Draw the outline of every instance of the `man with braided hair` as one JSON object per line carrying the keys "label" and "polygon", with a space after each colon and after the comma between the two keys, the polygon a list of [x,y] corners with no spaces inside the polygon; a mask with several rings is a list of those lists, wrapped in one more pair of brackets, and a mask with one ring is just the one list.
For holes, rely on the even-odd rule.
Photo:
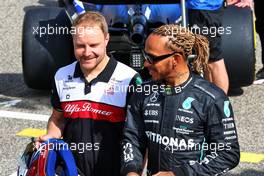
{"label": "man with braided hair", "polygon": [[[147,67],[153,79],[154,80],[141,86],[151,85],[151,92],[147,94],[139,91],[134,94],[129,102],[122,143],[122,162],[121,173],[125,176],[139,176],[142,171],[142,163],[147,150],[148,165],[147,166],[147,174],[155,176],[167,176],[220,175],[235,167],[239,163],[240,153],[233,111],[229,100],[225,93],[218,87],[206,80],[202,78],[199,74],[207,69],[207,63],[209,52],[208,42],[206,38],[200,35],[192,33],[186,29],[171,23],[170,25],[164,25],[159,28],[154,30],[148,37],[145,44],[145,67]],[[188,64],[190,58],[193,58],[193,62]],[[196,57],[192,56],[195,52]]]}

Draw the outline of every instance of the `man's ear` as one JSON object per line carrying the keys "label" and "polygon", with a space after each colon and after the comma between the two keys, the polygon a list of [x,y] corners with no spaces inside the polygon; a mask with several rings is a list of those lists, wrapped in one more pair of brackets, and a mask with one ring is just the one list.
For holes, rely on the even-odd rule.
{"label": "man's ear", "polygon": [[105,38],[105,44],[107,47],[107,45],[109,41],[110,37],[109,33],[108,32]]}
{"label": "man's ear", "polygon": [[180,54],[176,53],[173,57],[173,66],[174,68],[178,65],[183,62],[185,62],[185,60],[184,56],[183,56]]}
{"label": "man's ear", "polygon": [[182,55],[176,53],[173,57],[173,62],[174,64],[178,64],[180,61],[184,59],[182,56]]}
{"label": "man's ear", "polygon": [[176,68],[176,67],[178,64],[178,57],[177,59],[176,55],[174,55],[172,61],[172,67],[175,68]]}

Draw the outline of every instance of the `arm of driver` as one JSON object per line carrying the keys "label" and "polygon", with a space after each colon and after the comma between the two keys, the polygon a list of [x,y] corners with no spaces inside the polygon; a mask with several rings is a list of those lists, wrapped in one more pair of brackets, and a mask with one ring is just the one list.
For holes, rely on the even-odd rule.
{"label": "arm of driver", "polygon": [[129,173],[125,176],[141,176],[139,175],[138,174],[134,172],[131,172]]}
{"label": "arm of driver", "polygon": [[151,176],[176,176],[173,172],[169,171],[164,171],[160,172],[157,173],[157,174]]}
{"label": "arm of driver", "polygon": [[238,7],[244,8],[245,7],[249,7],[253,8],[253,1],[251,0],[226,0],[228,6],[229,5],[234,5]]}
{"label": "arm of driver", "polygon": [[53,110],[53,111],[50,118],[49,118],[47,126],[47,133],[45,135],[41,136],[36,139],[36,145],[37,149],[40,143],[41,142],[45,141],[51,138],[61,138],[63,133],[64,127],[64,121],[63,112],[60,112],[54,109]]}
{"label": "arm of driver", "polygon": [[49,135],[53,138],[61,138],[63,133],[64,127],[64,121],[63,112],[60,112],[54,109],[53,110],[52,114],[48,122],[47,127],[47,135]]}

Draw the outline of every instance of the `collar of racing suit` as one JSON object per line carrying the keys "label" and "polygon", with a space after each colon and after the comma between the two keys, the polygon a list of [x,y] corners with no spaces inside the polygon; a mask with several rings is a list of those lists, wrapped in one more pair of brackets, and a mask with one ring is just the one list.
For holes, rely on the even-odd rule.
{"label": "collar of racing suit", "polygon": [[[91,81],[89,82],[108,82],[110,79],[116,67],[117,63],[117,61],[111,56],[106,66],[98,76]],[[77,64],[76,64],[73,77],[75,78],[80,77],[80,78],[84,78],[84,76],[80,67],[80,65],[78,61]]]}
{"label": "collar of racing suit", "polygon": [[193,77],[192,73],[191,72],[187,80],[183,83],[177,86],[173,86],[165,85],[165,88],[164,95],[172,95],[181,93],[183,90],[184,89],[188,86],[191,81],[192,81]]}
{"label": "collar of racing suit", "polygon": [[116,67],[117,63],[117,61],[111,56],[106,66],[100,74],[95,78],[89,82],[85,79],[81,69],[78,61],[76,65],[73,77],[75,78],[80,77],[80,78],[85,84],[85,86],[84,91],[85,95],[91,92],[91,85],[96,83],[99,82],[105,82],[107,83],[110,79]]}

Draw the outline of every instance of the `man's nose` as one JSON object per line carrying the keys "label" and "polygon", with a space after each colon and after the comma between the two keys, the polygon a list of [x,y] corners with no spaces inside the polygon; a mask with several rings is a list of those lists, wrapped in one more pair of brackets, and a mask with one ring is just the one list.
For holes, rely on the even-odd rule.
{"label": "man's nose", "polygon": [[83,54],[86,56],[88,56],[92,54],[92,51],[90,46],[86,46]]}

